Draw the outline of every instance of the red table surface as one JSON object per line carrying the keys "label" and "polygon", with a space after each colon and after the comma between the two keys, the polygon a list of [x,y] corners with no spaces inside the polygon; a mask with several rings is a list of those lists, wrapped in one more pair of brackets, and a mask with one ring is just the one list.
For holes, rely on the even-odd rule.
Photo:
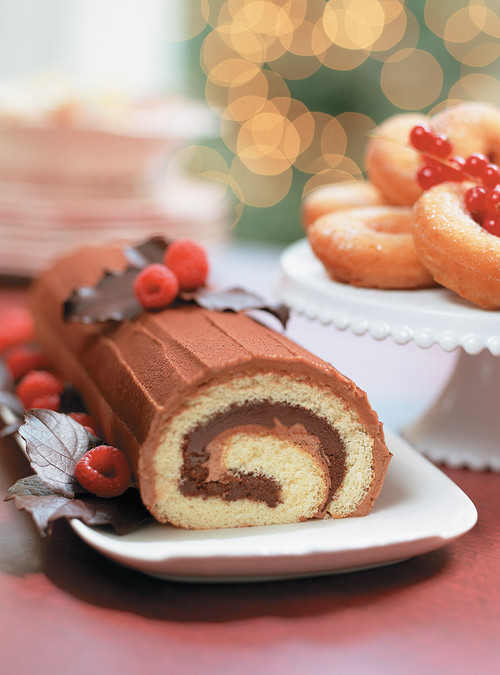
{"label": "red table surface", "polygon": [[[17,511],[11,501],[0,508],[0,673],[133,673],[362,673],[497,673],[500,665],[500,474],[443,468],[474,502],[480,516],[474,529],[445,548],[396,564],[367,571],[305,579],[248,584],[194,584],[169,582],[149,577],[111,562],[83,543],[66,523],[57,523],[51,538],[40,539],[27,515]],[[2,494],[19,478],[31,472],[12,438],[0,441],[0,478]],[[4,285],[0,290],[0,311],[23,301],[24,289]]]}

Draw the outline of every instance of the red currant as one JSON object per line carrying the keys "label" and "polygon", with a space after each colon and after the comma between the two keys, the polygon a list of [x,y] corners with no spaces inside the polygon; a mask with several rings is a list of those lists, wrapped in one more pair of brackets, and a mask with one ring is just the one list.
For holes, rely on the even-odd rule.
{"label": "red currant", "polygon": [[455,156],[448,160],[444,168],[445,181],[462,182],[466,177],[464,171],[465,160],[461,157]]}
{"label": "red currant", "polygon": [[476,215],[482,215],[485,210],[485,198],[488,193],[486,189],[482,186],[474,186],[467,191],[465,195],[465,206],[473,216]]}
{"label": "red currant", "polygon": [[138,300],[143,307],[147,309],[160,309],[166,307],[171,304],[178,294],[179,286],[177,279],[174,273],[163,265],[159,263],[153,263],[144,268],[138,275],[134,282],[134,291]]}
{"label": "red currant", "polygon": [[417,183],[422,190],[426,190],[444,181],[445,180],[442,165],[424,165],[417,173]]}
{"label": "red currant", "polygon": [[432,144],[429,151],[432,155],[443,159],[449,157],[452,151],[452,145],[450,141],[442,134],[434,134],[432,137]]}
{"label": "red currant", "polygon": [[483,220],[482,226],[487,232],[498,237],[500,234],[500,216],[490,217]]}
{"label": "red currant", "polygon": [[466,174],[470,177],[477,178],[481,177],[486,167],[488,166],[489,162],[488,158],[484,155],[480,153],[473,153],[465,159],[465,164],[464,169]]}
{"label": "red currant", "polygon": [[500,168],[493,164],[487,164],[482,173],[480,177],[483,183],[486,188],[492,188],[500,183]]}
{"label": "red currant", "polygon": [[429,126],[425,124],[419,124],[412,128],[410,132],[410,144],[417,150],[421,152],[428,152],[432,146],[432,141],[433,133]]}
{"label": "red currant", "polygon": [[500,186],[498,185],[486,193],[484,200],[485,211],[488,215],[493,217],[500,216]]}
{"label": "red currant", "polygon": [[129,487],[131,480],[131,473],[128,461],[123,452],[113,446],[99,445],[86,452],[77,463],[75,469],[75,477],[82,487],[94,494],[101,497],[112,497],[120,495]]}

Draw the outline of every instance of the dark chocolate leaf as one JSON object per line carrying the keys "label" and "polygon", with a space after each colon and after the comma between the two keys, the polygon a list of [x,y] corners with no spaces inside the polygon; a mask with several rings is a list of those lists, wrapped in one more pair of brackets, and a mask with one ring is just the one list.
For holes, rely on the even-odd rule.
{"label": "dark chocolate leaf", "polygon": [[106,271],[101,279],[94,287],[84,286],[73,291],[63,305],[63,316],[65,321],[81,322],[86,324],[93,323],[101,323],[109,321],[121,321],[134,318],[140,314],[143,310],[134,293],[133,284],[139,270],[133,266],[117,272]]}
{"label": "dark chocolate leaf", "polygon": [[31,466],[45,485],[58,495],[71,498],[77,492],[81,490],[74,476],[74,471],[76,463],[88,450],[99,442],[97,438],[69,416],[61,413],[43,409],[35,409],[24,412],[25,422],[19,429],[19,433],[26,443],[26,450]]}
{"label": "dark chocolate leaf", "polygon": [[91,526],[111,525],[119,535],[126,534],[151,518],[134,490],[130,490],[119,498],[107,499],[91,496],[71,499],[55,494],[37,496],[29,494],[20,494],[14,495],[14,502],[17,508],[30,514],[39,532],[43,536],[50,534],[53,522],[59,519],[78,519]]}
{"label": "dark chocolate leaf", "polygon": [[121,321],[136,318],[143,310],[136,298],[133,289],[133,283],[139,271],[149,264],[162,262],[169,242],[160,236],[155,236],[133,247],[125,248],[124,253],[130,264],[125,270],[115,271],[106,271],[104,275],[94,287],[84,286],[73,291],[63,306],[63,316],[65,320],[85,323],[101,323],[109,321]]}
{"label": "dark chocolate leaf", "polygon": [[241,288],[233,288],[223,291],[216,291],[206,288],[201,288],[191,293],[185,293],[181,297],[187,301],[189,300],[193,301],[200,306],[206,309],[220,311],[232,311],[236,312],[254,310],[262,310],[272,314],[286,327],[289,316],[289,310],[287,306],[281,303],[274,305],[267,303],[264,298],[256,294]]}
{"label": "dark chocolate leaf", "polygon": [[166,250],[171,242],[160,236],[155,236],[133,247],[126,248],[124,252],[127,259],[132,266],[141,269],[152,263],[162,263]]}
{"label": "dark chocolate leaf", "polygon": [[14,485],[10,487],[4,499],[5,502],[12,499],[17,495],[47,496],[53,494],[54,494],[40,479],[36,474],[18,480]]}

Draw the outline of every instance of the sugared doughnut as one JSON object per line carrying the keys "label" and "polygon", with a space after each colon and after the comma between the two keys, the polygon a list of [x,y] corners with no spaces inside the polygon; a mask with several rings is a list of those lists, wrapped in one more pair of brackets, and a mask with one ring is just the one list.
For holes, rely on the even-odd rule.
{"label": "sugared doughnut", "polygon": [[433,285],[433,277],[420,261],[413,242],[412,227],[412,210],[408,207],[377,206],[348,210],[325,215],[315,221],[306,231],[312,249],[331,277],[335,280],[357,286],[391,289],[406,289],[427,287]]}
{"label": "sugared doughnut", "polygon": [[435,186],[424,193],[414,206],[414,238],[416,250],[422,261],[432,274],[437,282],[485,309],[500,309],[500,238],[487,232],[480,224],[476,223],[465,206],[464,196],[471,184],[459,184],[446,182]]}
{"label": "sugared doughnut", "polygon": [[368,143],[365,155],[365,166],[369,179],[378,189],[389,204],[407,206],[411,206],[418,198],[422,192],[416,181],[416,174],[422,162],[420,154],[409,145],[409,135],[412,128],[427,121],[426,115],[413,113],[402,113],[391,117],[378,126]]}
{"label": "sugared doughnut", "polygon": [[421,155],[409,146],[409,137],[411,129],[415,126],[427,122],[433,131],[444,135],[452,143],[454,155],[465,157],[473,153],[485,154],[493,163],[500,163],[500,109],[490,104],[474,102],[463,102],[445,109],[428,119],[421,114],[403,113],[390,117],[377,128],[367,145],[365,157],[365,165],[369,179],[381,192],[388,203],[399,205],[412,205],[421,194],[421,190],[416,180],[417,173],[423,162]]}
{"label": "sugared doughnut", "polygon": [[349,181],[347,182],[327,185],[310,192],[304,199],[302,205],[302,224],[306,230],[316,219],[325,214],[358,207],[382,205],[386,202],[379,190],[371,183],[367,181]]}
{"label": "sugared doughnut", "polygon": [[429,122],[433,131],[444,134],[452,142],[454,154],[466,157],[473,153],[481,153],[485,155],[495,164],[500,163],[500,109],[490,104],[474,102],[464,102],[443,110],[432,117]]}

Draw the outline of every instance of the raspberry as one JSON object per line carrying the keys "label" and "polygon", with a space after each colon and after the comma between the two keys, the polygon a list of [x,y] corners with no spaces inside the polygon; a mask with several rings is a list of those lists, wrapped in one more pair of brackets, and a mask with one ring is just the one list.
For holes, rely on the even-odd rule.
{"label": "raspberry", "polygon": [[60,396],[57,394],[43,394],[36,397],[32,400],[30,404],[30,408],[41,408],[55,411],[59,411],[60,407]]}
{"label": "raspberry", "polygon": [[112,497],[120,495],[129,487],[131,479],[130,467],[124,453],[114,447],[106,445],[99,445],[86,452],[77,463],[75,469],[75,477],[83,488],[100,497]]}
{"label": "raspberry", "polygon": [[0,353],[1,353],[14,346],[23,342],[27,342],[33,340],[34,336],[33,322],[29,313],[25,309],[18,308],[5,311],[0,317]]}
{"label": "raspberry", "polygon": [[8,369],[13,379],[18,380],[31,370],[42,369],[48,365],[47,359],[44,353],[38,348],[34,346],[21,344],[14,347],[10,350],[5,361]]}
{"label": "raspberry", "polygon": [[165,253],[164,260],[165,265],[174,273],[178,280],[180,290],[193,290],[205,284],[209,271],[209,263],[207,254],[205,248],[193,240],[186,238],[175,241],[169,245]]}
{"label": "raspberry", "polygon": [[77,422],[86,428],[89,432],[98,437],[100,437],[100,434],[96,433],[97,426],[95,421],[89,414],[82,412],[72,412],[68,414],[72,418]]}
{"label": "raspberry", "polygon": [[16,394],[20,399],[25,409],[30,408],[34,400],[43,395],[50,394],[60,395],[64,389],[64,385],[63,381],[47,371],[37,370],[32,370],[21,379],[16,388]]}
{"label": "raspberry", "polygon": [[144,268],[138,275],[134,282],[134,291],[138,300],[143,307],[147,309],[159,309],[167,306],[172,303],[178,294],[179,286],[177,279],[174,273],[163,265],[158,263],[153,263]]}

